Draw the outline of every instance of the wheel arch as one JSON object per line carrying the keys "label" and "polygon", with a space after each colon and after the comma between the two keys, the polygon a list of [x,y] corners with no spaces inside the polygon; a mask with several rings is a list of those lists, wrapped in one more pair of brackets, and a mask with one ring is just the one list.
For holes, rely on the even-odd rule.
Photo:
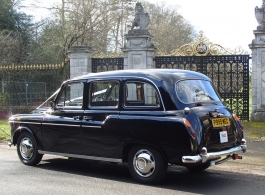
{"label": "wheel arch", "polygon": [[13,140],[14,147],[17,143],[17,141],[19,137],[22,133],[27,132],[31,134],[35,140],[36,142],[35,136],[32,130],[31,131],[28,127],[22,126],[20,127],[18,127],[15,131],[13,137],[12,141]]}

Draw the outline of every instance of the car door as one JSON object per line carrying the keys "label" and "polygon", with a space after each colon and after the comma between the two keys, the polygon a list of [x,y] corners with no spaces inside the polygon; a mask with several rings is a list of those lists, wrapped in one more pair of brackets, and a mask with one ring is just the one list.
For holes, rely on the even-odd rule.
{"label": "car door", "polygon": [[81,124],[84,111],[83,106],[84,82],[76,82],[65,83],[62,87],[60,93],[56,99],[54,107],[50,114],[45,115],[42,126],[43,144],[43,150],[51,152],[61,153],[76,154],[82,154]]}
{"label": "car door", "polygon": [[124,81],[123,93],[124,99],[121,110],[120,115],[120,129],[119,133],[121,138],[121,142],[131,142],[141,144],[158,144],[166,135],[166,129],[167,122],[164,122],[165,114],[164,107],[159,95],[158,91],[153,84],[144,80],[138,79],[128,79]]}
{"label": "car door", "polygon": [[109,158],[116,159],[120,158],[119,151],[119,139],[118,135],[119,123],[119,102],[120,82],[117,80],[99,80],[90,82],[89,81],[88,101],[88,109],[85,110],[83,119],[82,128],[83,154],[88,156],[101,157],[100,159]]}

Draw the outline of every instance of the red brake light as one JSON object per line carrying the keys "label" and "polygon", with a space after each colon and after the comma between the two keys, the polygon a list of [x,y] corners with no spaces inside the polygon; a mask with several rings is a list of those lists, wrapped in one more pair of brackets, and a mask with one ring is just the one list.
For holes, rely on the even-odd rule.
{"label": "red brake light", "polygon": [[196,133],[193,129],[190,123],[187,119],[184,118],[183,120],[186,127],[188,131],[192,137],[193,138],[195,139],[197,135],[196,134]]}
{"label": "red brake light", "polygon": [[236,121],[242,130],[244,130],[244,127],[241,122],[239,118],[236,114],[233,114],[233,116]]}

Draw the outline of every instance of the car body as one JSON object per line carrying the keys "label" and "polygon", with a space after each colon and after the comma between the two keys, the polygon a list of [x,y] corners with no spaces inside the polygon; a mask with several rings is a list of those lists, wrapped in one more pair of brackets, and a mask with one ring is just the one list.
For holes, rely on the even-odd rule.
{"label": "car body", "polygon": [[52,99],[51,107],[40,113],[14,115],[8,119],[11,127],[11,144],[16,145],[19,158],[25,165],[34,165],[40,162],[43,154],[59,155],[74,158],[79,158],[120,163],[127,162],[132,175],[138,182],[150,184],[157,183],[162,180],[169,165],[178,165],[187,167],[190,171],[201,171],[212,165],[219,164],[230,159],[240,159],[239,153],[246,151],[246,140],[244,139],[243,128],[240,121],[236,115],[232,114],[222,102],[211,80],[206,76],[200,73],[185,70],[153,69],[145,70],[126,70],[87,74],[64,82]]}

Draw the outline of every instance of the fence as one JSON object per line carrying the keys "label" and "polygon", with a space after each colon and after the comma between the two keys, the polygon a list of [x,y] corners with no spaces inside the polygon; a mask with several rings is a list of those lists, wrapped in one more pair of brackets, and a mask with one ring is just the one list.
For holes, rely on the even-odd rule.
{"label": "fence", "polygon": [[65,80],[69,78],[69,65],[57,64],[47,64],[43,65],[12,65],[0,66],[0,78],[1,82],[0,87],[0,111],[3,112],[7,110],[14,113],[24,112],[28,112],[33,109],[37,106],[53,93],[61,84]]}

